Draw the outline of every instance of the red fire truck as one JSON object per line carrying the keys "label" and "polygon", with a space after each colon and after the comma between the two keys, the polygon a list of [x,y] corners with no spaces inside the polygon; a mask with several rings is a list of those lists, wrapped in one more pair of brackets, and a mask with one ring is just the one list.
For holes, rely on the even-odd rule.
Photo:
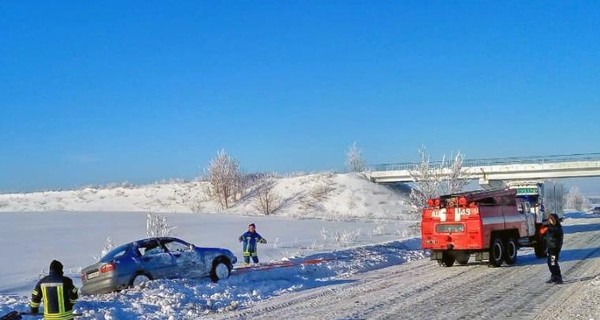
{"label": "red fire truck", "polygon": [[511,265],[516,262],[518,247],[529,246],[535,247],[536,256],[541,257],[545,255],[542,238],[543,220],[535,216],[539,214],[529,209],[530,205],[523,198],[517,197],[516,189],[501,189],[497,190],[476,191],[447,195],[428,200],[427,205],[423,210],[421,227],[422,239],[422,248],[431,250],[431,259],[437,261],[441,266],[451,267],[455,262],[465,265],[473,254],[476,261],[488,262],[490,266],[497,267],[504,263]]}

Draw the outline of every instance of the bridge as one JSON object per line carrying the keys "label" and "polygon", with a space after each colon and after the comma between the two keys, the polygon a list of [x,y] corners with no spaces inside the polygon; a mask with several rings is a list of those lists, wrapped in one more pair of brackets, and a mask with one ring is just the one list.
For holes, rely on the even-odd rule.
{"label": "bridge", "polygon": [[[489,188],[502,186],[505,181],[539,180],[561,178],[588,177],[595,177],[600,176],[600,153],[586,153],[580,154],[522,157],[516,157],[481,159],[464,159],[462,163],[463,176],[467,179],[478,179],[480,184],[484,187]],[[410,173],[421,163],[401,163],[379,164],[371,166],[366,174],[372,182],[381,183],[406,182],[415,182]],[[439,171],[442,178],[447,177],[450,173],[450,169],[444,168]],[[429,166],[439,168],[442,161],[432,161]]]}

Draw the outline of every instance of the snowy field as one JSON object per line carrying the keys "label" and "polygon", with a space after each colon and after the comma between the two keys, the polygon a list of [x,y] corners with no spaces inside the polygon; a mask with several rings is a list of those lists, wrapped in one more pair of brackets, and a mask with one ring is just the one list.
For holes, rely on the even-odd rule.
{"label": "snowy field", "polygon": [[[241,259],[241,247],[235,238],[245,230],[248,223],[255,222],[260,233],[270,241],[259,248],[259,256],[264,261],[296,261],[323,258],[325,263],[235,274],[229,279],[214,285],[207,279],[175,280],[162,280],[151,282],[147,288],[93,297],[83,297],[76,310],[92,319],[153,319],[166,318],[181,319],[239,308],[250,302],[263,299],[290,291],[296,291],[317,286],[325,286],[342,280],[343,276],[422,258],[424,254],[418,249],[419,243],[414,239],[417,230],[411,221],[377,221],[367,220],[347,221],[301,220],[288,218],[227,216],[196,214],[167,214],[176,236],[201,246],[229,248]],[[1,213],[2,225],[7,227],[0,241],[0,255],[6,259],[0,266],[0,314],[16,309],[26,310],[26,297],[39,278],[47,272],[49,262],[54,258],[62,261],[68,276],[72,277],[79,287],[79,269],[95,262],[93,255],[99,254],[109,235],[117,244],[145,237],[145,213],[44,212],[40,213]]]}
{"label": "snowy field", "polygon": [[123,186],[51,192],[0,195],[0,220],[4,231],[0,241],[0,253],[5,263],[0,264],[0,315],[13,310],[27,310],[27,299],[36,281],[45,274],[52,259],[63,261],[66,273],[80,287],[79,270],[94,262],[109,238],[118,244],[146,237],[146,212],[159,212],[167,217],[169,224],[174,227],[173,235],[200,246],[229,248],[241,259],[241,247],[237,239],[251,222],[256,223],[258,232],[270,242],[259,247],[259,256],[262,262],[289,261],[294,265],[264,271],[234,272],[230,279],[214,284],[207,279],[165,280],[152,281],[146,287],[98,296],[84,296],[76,306],[76,312],[83,314],[82,319],[199,319],[248,308],[254,303],[274,296],[342,283],[347,276],[423,258],[425,254],[419,249],[417,221],[410,217],[403,199],[398,193],[354,175],[317,174],[313,175],[278,179],[275,188],[284,204],[274,215],[267,216],[257,213],[251,197],[240,201],[230,209],[222,210],[202,193],[205,189],[201,182],[183,182],[156,184],[138,187]]}
{"label": "snowy field", "polygon": [[206,279],[153,280],[142,287],[104,295],[81,297],[75,308],[81,319],[279,319],[287,317],[306,319],[369,319],[373,318],[440,319],[484,318],[491,319],[600,319],[600,312],[596,302],[600,297],[600,215],[573,213],[565,216],[565,249],[561,257],[565,286],[544,285],[549,273],[544,259],[535,259],[530,247],[519,251],[519,261],[512,267],[489,268],[483,264],[444,268],[428,260],[420,245],[417,221],[409,215],[405,200],[400,194],[383,186],[373,184],[356,175],[318,174],[278,179],[275,188],[284,203],[273,215],[266,216],[257,212],[251,196],[240,200],[233,207],[223,210],[206,196],[202,182],[174,182],[135,187],[122,186],[51,192],[0,195],[0,222],[3,231],[0,240],[0,315],[13,310],[26,311],[29,295],[36,281],[47,273],[51,259],[62,260],[66,273],[80,286],[79,273],[81,268],[93,263],[105,245],[108,237],[118,244],[146,237],[146,216],[148,212],[158,212],[166,216],[176,236],[200,246],[229,248],[241,259],[241,249],[237,239],[251,221],[257,224],[257,229],[270,243],[258,247],[262,262],[288,262],[286,266],[259,271],[235,270],[230,278],[215,284]]}

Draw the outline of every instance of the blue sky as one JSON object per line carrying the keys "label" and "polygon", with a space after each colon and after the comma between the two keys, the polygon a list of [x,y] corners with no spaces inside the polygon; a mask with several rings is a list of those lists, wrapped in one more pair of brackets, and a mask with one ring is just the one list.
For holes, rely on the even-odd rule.
{"label": "blue sky", "polygon": [[171,178],[197,177],[221,147],[238,159],[245,171],[312,171],[344,168],[344,151],[356,140],[368,163],[418,160],[417,149],[424,144],[434,158],[459,150],[469,158],[540,155],[600,152],[600,3],[589,1],[252,1],[119,1],[97,2],[67,1],[2,1],[0,5],[0,192],[74,187],[82,185],[126,181],[142,183]]}

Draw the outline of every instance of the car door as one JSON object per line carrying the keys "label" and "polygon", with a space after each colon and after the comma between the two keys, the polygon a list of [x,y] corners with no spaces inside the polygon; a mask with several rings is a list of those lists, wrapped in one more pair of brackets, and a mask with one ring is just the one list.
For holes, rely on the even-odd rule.
{"label": "car door", "polygon": [[174,258],[160,243],[157,239],[150,239],[146,241],[139,243],[137,248],[140,254],[141,266],[142,270],[150,273],[155,279],[162,278],[170,278],[175,276],[176,271]]}
{"label": "car door", "polygon": [[205,267],[202,256],[198,253],[193,245],[179,239],[171,238],[166,239],[162,239],[162,243],[170,254],[172,255],[175,262],[175,277],[196,277],[204,275]]}

